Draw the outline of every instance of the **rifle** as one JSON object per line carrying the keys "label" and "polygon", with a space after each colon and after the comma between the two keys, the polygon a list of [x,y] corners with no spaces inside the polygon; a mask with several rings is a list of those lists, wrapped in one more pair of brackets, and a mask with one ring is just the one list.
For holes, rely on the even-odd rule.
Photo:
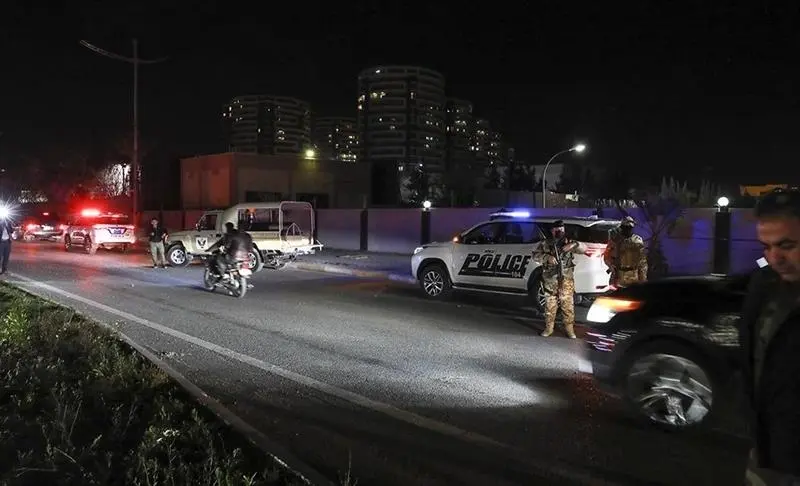
{"label": "rifle", "polygon": [[559,240],[554,240],[553,245],[558,272],[558,281],[559,287],[563,285],[564,278],[564,274],[563,261],[559,247]]}

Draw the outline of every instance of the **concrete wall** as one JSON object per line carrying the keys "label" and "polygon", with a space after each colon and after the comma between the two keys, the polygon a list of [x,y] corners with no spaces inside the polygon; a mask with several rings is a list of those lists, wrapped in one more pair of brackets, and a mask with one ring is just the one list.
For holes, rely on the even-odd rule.
{"label": "concrete wall", "polygon": [[421,237],[421,209],[373,209],[369,211],[368,226],[368,247],[369,251],[410,254],[420,245]]}
{"label": "concrete wall", "polygon": [[317,212],[317,231],[319,240],[325,242],[324,244],[332,248],[347,250],[360,250],[360,233],[361,211],[357,210],[337,209],[330,210],[321,210]]}
{"label": "concrete wall", "polygon": [[756,237],[756,233],[755,222],[752,209],[733,209],[731,217],[731,247],[732,256],[731,272],[741,272],[753,267],[752,262],[763,256],[763,249]]}
{"label": "concrete wall", "polygon": [[[688,209],[663,242],[663,248],[669,263],[671,274],[703,274],[712,271],[713,255],[713,240],[715,209]],[[419,244],[421,236],[421,211],[417,209],[370,209],[369,215],[368,251],[409,253]],[[319,210],[318,215],[318,233],[320,240],[326,247],[353,250],[359,248],[360,223],[359,210]],[[734,210],[732,216],[732,228],[731,269],[735,272],[742,272],[755,268],[755,261],[760,255],[760,248],[755,238],[755,228],[749,216],[750,210]],[[487,220],[494,208],[433,208],[431,216],[431,240],[436,241],[450,240],[455,233]],[[551,209],[530,210],[533,215],[588,216],[595,210],[582,208],[555,208]],[[636,232],[647,240],[651,237],[652,230],[640,210],[634,209],[628,212],[637,220]],[[620,219],[621,215],[616,209],[604,209],[603,217]],[[331,236],[331,241],[326,241],[326,234]]]}

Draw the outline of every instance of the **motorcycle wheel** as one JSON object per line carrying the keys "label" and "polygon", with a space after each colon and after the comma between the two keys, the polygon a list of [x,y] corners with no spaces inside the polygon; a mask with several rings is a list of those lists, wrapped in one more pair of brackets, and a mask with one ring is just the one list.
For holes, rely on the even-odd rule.
{"label": "motorcycle wheel", "polygon": [[206,267],[203,278],[203,285],[206,290],[212,292],[216,289],[216,285],[214,281],[214,277],[212,274],[210,268]]}
{"label": "motorcycle wheel", "polygon": [[247,289],[248,284],[247,283],[247,279],[244,277],[239,277],[238,286],[235,290],[234,292],[236,297],[241,299],[245,296]]}

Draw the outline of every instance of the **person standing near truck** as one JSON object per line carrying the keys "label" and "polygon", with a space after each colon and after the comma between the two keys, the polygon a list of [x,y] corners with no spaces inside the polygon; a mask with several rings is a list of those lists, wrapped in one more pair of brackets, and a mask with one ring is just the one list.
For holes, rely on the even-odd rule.
{"label": "person standing near truck", "polygon": [[165,241],[168,235],[167,230],[162,226],[157,218],[153,218],[151,221],[151,226],[149,234],[149,238],[150,250],[153,263],[153,268],[167,268],[165,253]]}

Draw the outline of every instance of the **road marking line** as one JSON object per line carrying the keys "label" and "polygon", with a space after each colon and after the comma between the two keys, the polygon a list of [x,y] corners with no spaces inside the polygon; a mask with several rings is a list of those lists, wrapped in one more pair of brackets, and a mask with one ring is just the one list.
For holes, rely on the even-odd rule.
{"label": "road marking line", "polygon": [[115,308],[12,272],[12,275],[23,282],[50,292],[84,304],[102,311],[136,323],[224,356],[276,375],[296,383],[343,400],[367,409],[387,415],[401,421],[429,430],[468,441],[506,448],[512,447],[485,436],[456,427],[452,425],[419,415],[329,384],[232,350]]}

